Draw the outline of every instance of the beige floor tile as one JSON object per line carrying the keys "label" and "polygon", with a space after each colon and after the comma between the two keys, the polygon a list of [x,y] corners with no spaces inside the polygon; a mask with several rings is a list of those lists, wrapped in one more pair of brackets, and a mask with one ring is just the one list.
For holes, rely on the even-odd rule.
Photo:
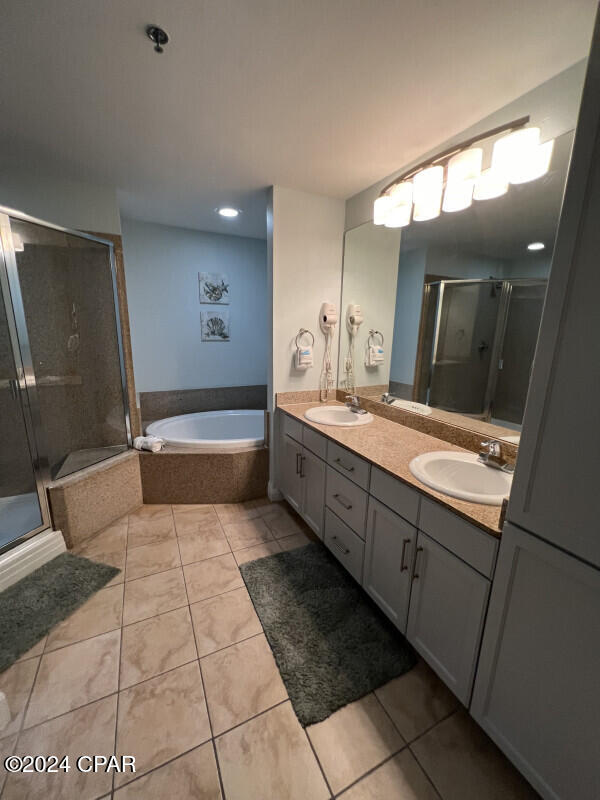
{"label": "beige floor tile", "polygon": [[316,537],[311,537],[304,533],[299,533],[281,538],[278,541],[282,551],[286,551],[298,548],[306,545],[314,541],[317,541]]}
{"label": "beige floor tile", "polygon": [[43,655],[25,719],[26,728],[96,700],[117,690],[120,640],[121,634],[119,629],[60,649]]}
{"label": "beige floor tile", "polygon": [[221,523],[228,523],[251,519],[259,517],[268,511],[272,505],[268,498],[262,498],[262,499],[243,502],[235,504],[215,504],[214,508],[219,517]]}
{"label": "beige floor tile", "polygon": [[404,746],[404,741],[373,694],[369,694],[339,710],[322,722],[307,728],[307,732],[333,792],[337,793],[355,781]]}
{"label": "beige floor tile", "polygon": [[272,532],[275,538],[280,538],[294,534],[305,532],[307,530],[307,526],[297,514],[291,510],[286,503],[273,504],[272,508],[263,515],[262,518]]}
{"label": "beige floor tile", "polygon": [[8,773],[6,771],[2,765],[6,757],[14,754],[17,736],[15,735],[0,740],[0,793],[1,793]]}
{"label": "beige floor tile", "polygon": [[184,573],[190,604],[240,587],[244,585],[239,569],[231,553],[184,566]]}
{"label": "beige floor tile", "polygon": [[278,542],[274,540],[261,544],[255,545],[251,547],[235,551],[234,556],[238,565],[270,555],[281,551],[281,549]]}
{"label": "beige floor tile", "polygon": [[122,518],[103,529],[88,540],[80,547],[76,549],[76,553],[90,557],[95,554],[116,553],[125,550],[127,545],[127,534],[128,524],[126,518]]}
{"label": "beige floor tile", "polygon": [[461,710],[441,722],[410,745],[411,749],[444,800],[534,800],[538,796],[489,738],[468,715],[466,711]]}
{"label": "beige floor tile", "polygon": [[101,772],[80,773],[75,766],[78,757],[85,754],[111,755],[114,751],[117,698],[116,694],[25,731],[19,739],[17,754],[69,755],[71,767],[68,773],[61,771],[54,774],[13,774],[8,778],[3,796],[6,800],[21,798],[30,800],[91,800],[102,795],[111,789],[112,775]]}
{"label": "beige floor tile", "polygon": [[173,507],[176,531],[178,535],[189,533],[193,533],[207,527],[214,527],[220,525],[219,518],[213,506],[211,505],[180,505]]}
{"label": "beige floor tile", "polygon": [[245,588],[241,588],[194,604],[190,608],[195,632],[198,655],[203,656],[263,632],[262,626],[255,611],[249,595]]}
{"label": "beige floor tile", "polygon": [[330,796],[317,762],[304,733],[289,703],[285,703],[230,731],[215,741],[224,788],[227,800],[324,800]]}
{"label": "beige floor tile", "polygon": [[203,658],[201,663],[214,735],[217,735],[286,699],[287,694],[268,643],[264,635],[260,635]]}
{"label": "beige floor tile", "polygon": [[151,773],[127,785],[115,792],[115,800],[162,800],[166,798],[177,798],[177,800],[221,800],[222,796],[212,742],[207,743],[155,770]]}
{"label": "beige floor tile", "polygon": [[439,800],[439,796],[410,751],[407,748],[361,780],[340,796],[340,800],[373,800],[377,799],[386,800]]}
{"label": "beige floor tile", "polygon": [[49,634],[46,645],[46,652],[113,630],[120,628],[122,620],[123,600],[123,585],[119,585],[99,590],[78,609],[65,620],[52,629]]}
{"label": "beige floor tile", "polygon": [[[198,662],[192,662],[120,692],[117,732],[117,754],[135,754],[138,774],[142,774],[207,741],[211,735]],[[128,781],[128,776],[115,776],[115,785],[121,785]]]}
{"label": "beige floor tile", "polygon": [[181,562],[177,541],[175,537],[164,542],[136,547],[127,551],[126,574],[126,581],[132,580],[179,566]]}
{"label": "beige floor tile", "polygon": [[158,544],[175,538],[175,527],[172,515],[170,515],[160,516],[154,519],[150,518],[129,526],[127,544],[129,550],[141,546],[153,544]]}
{"label": "beige floor tile", "polygon": [[155,520],[164,517],[172,517],[172,512],[171,505],[167,504],[145,504],[136,510],[128,515],[128,519],[130,527],[149,520]]}
{"label": "beige floor tile", "polygon": [[[40,658],[36,657],[15,663],[0,675],[0,690],[5,694],[11,716],[11,720],[7,727],[0,731],[0,737],[7,737],[18,732],[21,724],[23,713],[31,691],[39,664]],[[2,768],[0,764],[0,773]]]}
{"label": "beige floor tile", "polygon": [[376,690],[375,693],[405,739],[410,742],[458,708],[459,704],[456,698],[424,661],[419,661],[413,669]]}
{"label": "beige floor tile", "polygon": [[182,568],[178,568],[125,583],[124,600],[123,623],[125,625],[151,617],[161,613],[187,605],[187,596]]}
{"label": "beige floor tile", "polygon": [[218,521],[215,525],[200,528],[193,530],[186,528],[184,533],[178,533],[178,540],[182,564],[192,563],[228,553],[230,552],[229,544]]}
{"label": "beige floor tile", "polygon": [[30,658],[41,655],[43,653],[47,639],[47,636],[44,636],[29,650],[20,657],[17,661],[23,661]]}
{"label": "beige floor tile", "polygon": [[125,627],[123,633],[121,648],[121,670],[120,685],[122,689],[194,660],[197,656],[192,625],[189,610],[186,606]]}
{"label": "beige floor tile", "polygon": [[223,525],[224,531],[232,550],[236,550],[263,543],[273,539],[273,535],[262,519],[250,519],[237,522],[226,523]]}

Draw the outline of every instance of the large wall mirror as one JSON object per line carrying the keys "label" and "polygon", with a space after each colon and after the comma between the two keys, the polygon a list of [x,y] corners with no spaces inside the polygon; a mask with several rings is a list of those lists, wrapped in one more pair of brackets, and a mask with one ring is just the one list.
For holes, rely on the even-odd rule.
{"label": "large wall mirror", "polygon": [[[576,94],[575,103],[565,90],[564,78],[554,104],[548,98],[552,82],[540,88],[542,106],[550,105],[557,119],[545,121],[555,140],[549,171],[542,178],[511,187],[502,197],[478,202],[459,212],[443,212],[436,218],[397,229],[368,222],[345,233],[342,311],[338,380],[342,390],[518,444],[573,140],[580,84],[573,73],[570,91]],[[363,321],[355,328],[345,321],[358,304]],[[493,137],[484,148],[484,167],[494,143]],[[526,97],[535,106],[535,91]],[[570,111],[560,105],[566,96]],[[522,98],[514,104],[522,109]]]}

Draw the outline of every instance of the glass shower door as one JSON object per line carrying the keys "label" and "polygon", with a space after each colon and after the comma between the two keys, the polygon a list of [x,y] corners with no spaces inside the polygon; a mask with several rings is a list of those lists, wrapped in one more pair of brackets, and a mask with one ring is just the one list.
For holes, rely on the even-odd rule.
{"label": "glass shower door", "polygon": [[17,365],[18,351],[13,350],[13,344],[16,340],[8,297],[8,287],[3,265],[0,260],[0,553],[23,537],[47,526],[47,517],[41,506],[34,466],[36,459],[34,448],[30,443],[25,419],[26,409],[23,405],[24,395],[20,378],[20,369]]}

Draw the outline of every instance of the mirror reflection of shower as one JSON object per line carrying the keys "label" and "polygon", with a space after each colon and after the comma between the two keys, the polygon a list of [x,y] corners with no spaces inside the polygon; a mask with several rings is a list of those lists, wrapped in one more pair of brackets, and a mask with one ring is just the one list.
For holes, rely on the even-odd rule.
{"label": "mirror reflection of shower", "polygon": [[508,427],[521,426],[547,283],[546,279],[517,279],[503,280],[491,278],[471,280],[443,280],[425,283],[417,355],[416,380],[413,399],[433,407]]}

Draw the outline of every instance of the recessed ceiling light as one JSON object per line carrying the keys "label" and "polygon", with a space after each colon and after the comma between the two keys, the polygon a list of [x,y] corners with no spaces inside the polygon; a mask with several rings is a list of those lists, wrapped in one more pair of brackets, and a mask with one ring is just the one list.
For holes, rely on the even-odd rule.
{"label": "recessed ceiling light", "polygon": [[237,217],[240,213],[238,209],[231,207],[219,207],[216,212],[221,216],[227,218],[233,218]]}
{"label": "recessed ceiling light", "polygon": [[527,245],[527,249],[530,251],[539,251],[545,249],[545,244],[542,242],[533,242]]}

